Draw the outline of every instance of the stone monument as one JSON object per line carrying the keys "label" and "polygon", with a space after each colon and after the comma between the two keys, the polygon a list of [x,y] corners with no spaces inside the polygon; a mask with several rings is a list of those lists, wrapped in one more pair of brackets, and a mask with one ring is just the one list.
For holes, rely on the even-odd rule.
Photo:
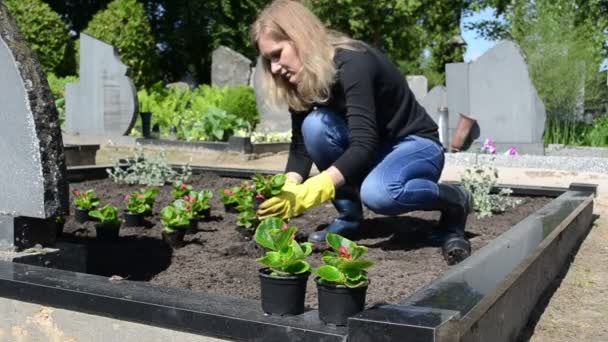
{"label": "stone monument", "polygon": [[409,75],[405,77],[410,88],[414,94],[417,100],[421,100],[427,95],[428,91],[428,81],[426,77],[421,75]]}
{"label": "stone monument", "polygon": [[505,150],[514,145],[522,154],[544,154],[543,135],[546,117],[545,108],[532,82],[528,68],[522,53],[516,43],[505,41],[498,44],[472,63],[456,63],[446,64],[447,100],[448,104],[450,136],[457,125],[460,113],[466,114],[477,120],[479,127],[479,138],[473,146],[477,147],[487,138],[494,140],[499,150]]}
{"label": "stone monument", "polygon": [[220,46],[212,52],[212,68],[211,72],[212,84],[219,87],[241,85],[249,85],[251,73],[251,60],[250,60],[241,54],[225,46]]}
{"label": "stone monument", "polygon": [[262,93],[262,82],[261,73],[255,72],[256,71],[262,68],[256,68],[253,75],[253,82],[256,98],[257,107],[260,117],[260,121],[256,128],[256,132],[262,133],[279,132],[286,132],[291,130],[291,124],[290,115],[287,106],[280,108],[275,108],[268,103],[266,101]]}
{"label": "stone monument", "polygon": [[138,105],[137,92],[132,80],[126,76],[129,68],[121,62],[115,48],[84,33],[80,33],[80,58],[79,83],[66,84],[66,122],[65,130],[69,133],[74,133],[91,135],[120,136],[128,134],[134,125],[138,111]]}
{"label": "stone monument", "polygon": [[34,57],[4,4],[0,0],[0,101],[0,154],[2,162],[0,168],[0,251],[10,251],[28,248],[38,244],[45,246],[54,245],[56,233],[50,219],[68,212],[68,187],[62,139],[57,110],[44,73],[39,63]]}

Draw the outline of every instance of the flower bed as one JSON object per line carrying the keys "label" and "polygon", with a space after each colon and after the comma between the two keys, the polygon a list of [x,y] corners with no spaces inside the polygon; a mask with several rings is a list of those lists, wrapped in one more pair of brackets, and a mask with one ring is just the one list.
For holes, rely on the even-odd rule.
{"label": "flower bed", "polygon": [[[146,218],[146,227],[122,227],[118,242],[97,242],[94,222],[78,223],[70,216],[65,223],[63,241],[88,244],[88,272],[109,277],[116,275],[131,280],[146,281],[163,286],[196,290],[237,298],[260,299],[258,271],[262,266],[254,260],[264,253],[254,242],[245,240],[236,230],[237,214],[225,213],[220,201],[219,190],[240,184],[242,179],[224,178],[211,174],[193,175],[189,182],[197,190],[212,189],[214,193],[210,219],[199,223],[199,231],[185,236],[186,244],[182,249],[172,250],[161,239],[160,209],[172,201],[171,186],[162,187],[157,197],[152,216]],[[366,258],[377,263],[369,272],[371,283],[368,291],[367,306],[382,302],[398,302],[446,271],[448,267],[442,257],[440,249],[424,243],[425,232],[431,230],[439,215],[433,212],[418,212],[398,217],[383,217],[366,210],[364,224],[365,238],[357,241],[370,249]],[[479,220],[473,214],[469,218],[468,228],[474,252],[527,216],[545,205],[551,199],[542,197],[521,197],[520,205],[502,214]],[[140,188],[136,186],[117,185],[108,179],[71,183],[71,190],[95,188],[102,202],[123,208],[125,195]],[[304,215],[291,221],[291,225],[300,227],[300,239],[304,239],[309,233],[331,221],[335,214],[333,206],[329,204],[311,210]],[[309,281],[306,302],[308,307],[317,308],[316,288],[313,281]],[[315,252],[309,260],[313,267],[321,266],[320,253]]]}

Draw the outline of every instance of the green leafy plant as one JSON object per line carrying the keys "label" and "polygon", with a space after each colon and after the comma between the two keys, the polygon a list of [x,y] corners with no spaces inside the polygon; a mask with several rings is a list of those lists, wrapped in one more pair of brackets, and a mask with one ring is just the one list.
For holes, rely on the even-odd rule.
{"label": "green leafy plant", "polygon": [[96,218],[99,220],[101,226],[112,228],[120,226],[123,222],[118,217],[118,208],[109,204],[107,204],[102,208],[95,210],[89,211],[89,216]]}
{"label": "green leafy plant", "polygon": [[208,190],[202,190],[197,192],[192,190],[188,195],[184,196],[184,200],[188,202],[192,205],[192,210],[195,216],[199,217],[203,217],[203,212],[206,210],[211,208],[210,201],[212,199],[213,195],[212,191]]}
{"label": "green leafy plant", "polygon": [[174,203],[166,207],[161,210],[161,221],[164,230],[168,233],[175,233],[176,231],[186,229],[189,225],[190,213],[186,209],[186,205],[178,204]]}
{"label": "green leafy plant", "polygon": [[98,207],[100,202],[96,194],[94,189],[90,189],[83,192],[75,189],[72,193],[74,197],[74,203],[77,208],[83,210],[90,210],[94,209]]}
{"label": "green leafy plant", "polygon": [[367,274],[367,269],[373,266],[373,262],[361,259],[367,252],[367,247],[357,245],[356,243],[337,234],[328,233],[326,237],[326,241],[333,251],[325,251],[322,258],[325,265],[314,270],[314,273],[320,277],[321,281],[329,284],[340,285],[344,285],[351,288],[367,286],[369,282]]}
{"label": "green leafy plant", "polygon": [[132,214],[143,214],[151,209],[150,205],[146,202],[146,198],[144,194],[136,191],[125,196],[126,207],[128,212]]}
{"label": "green leafy plant", "polygon": [[191,175],[191,169],[189,165],[184,165],[180,171],[174,170],[167,162],[166,155],[163,151],[150,158],[144,155],[142,146],[138,146],[135,156],[128,158],[128,164],[124,167],[117,160],[113,169],[105,169],[109,176],[115,183],[120,184],[158,186],[162,186],[168,183],[174,183],[180,181],[185,183]]}
{"label": "green leafy plant", "polygon": [[256,260],[270,268],[273,276],[286,276],[307,273],[310,269],[310,265],[305,259],[312,251],[312,244],[308,242],[298,243],[295,239],[295,235],[297,231],[297,227],[290,227],[279,218],[268,218],[260,223],[255,233],[255,241],[261,246],[270,250],[266,252],[265,256],[257,259]]}
{"label": "green leafy plant", "polygon": [[285,174],[280,174],[264,176],[264,175],[257,173],[252,178],[254,185],[256,196],[266,199],[276,196],[282,192],[282,188],[285,183],[286,178]]}
{"label": "green leafy plant", "polygon": [[174,189],[171,194],[175,198],[173,199],[178,199],[183,198],[183,197],[188,195],[192,190],[192,186],[180,181],[178,181],[174,183]]}
{"label": "green leafy plant", "polygon": [[149,206],[150,211],[153,207],[156,197],[159,193],[159,189],[155,188],[150,188],[148,189],[140,189],[140,193],[143,194],[144,198],[143,199],[145,203]]}

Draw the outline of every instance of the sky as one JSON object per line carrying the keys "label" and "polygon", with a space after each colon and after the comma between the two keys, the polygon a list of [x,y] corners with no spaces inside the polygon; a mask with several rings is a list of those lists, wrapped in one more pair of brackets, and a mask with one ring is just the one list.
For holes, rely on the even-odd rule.
{"label": "sky", "polygon": [[476,13],[471,16],[464,18],[461,23],[462,36],[467,44],[467,49],[464,58],[465,62],[469,62],[476,59],[497,43],[493,41],[489,41],[478,36],[476,32],[472,30],[467,30],[464,26],[466,23],[492,19],[494,11],[492,8],[488,8],[479,13]]}

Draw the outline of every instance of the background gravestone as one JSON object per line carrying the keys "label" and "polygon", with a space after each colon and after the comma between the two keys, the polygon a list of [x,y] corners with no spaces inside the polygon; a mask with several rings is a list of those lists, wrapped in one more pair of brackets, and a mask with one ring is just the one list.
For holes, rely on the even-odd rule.
{"label": "background gravestone", "polygon": [[291,125],[290,114],[287,106],[280,108],[275,108],[265,101],[262,91],[262,82],[261,73],[254,72],[259,69],[255,67],[253,75],[253,84],[256,97],[257,109],[260,116],[260,121],[256,127],[256,132],[262,133],[277,132],[286,132],[291,130]]}
{"label": "background gravestone", "polygon": [[447,89],[443,86],[435,86],[426,96],[419,101],[420,105],[425,108],[426,112],[431,116],[436,123],[438,123],[438,109],[441,107],[448,107],[447,98]]}
{"label": "background gravestone", "polygon": [[28,247],[36,243],[48,245],[54,243],[55,232],[45,219],[64,214],[68,212],[68,187],[61,132],[57,112],[44,72],[28,47],[4,4],[0,0],[0,95],[0,160],[0,231],[0,249],[8,249]]}
{"label": "background gravestone", "polygon": [[544,154],[543,135],[546,117],[544,105],[537,92],[531,80],[527,64],[518,46],[512,42],[506,41],[498,44],[472,63],[458,63],[446,65],[446,75],[449,115],[450,136],[453,136],[453,130],[456,126],[459,118],[458,113],[468,114],[477,120],[480,132],[479,139],[474,146],[479,146],[487,137],[495,141],[499,150],[505,150],[511,146],[517,147],[520,152],[530,154]]}
{"label": "background gravestone", "polygon": [[211,72],[212,84],[219,87],[241,85],[250,85],[251,68],[251,60],[250,60],[241,54],[225,46],[220,46],[212,52],[212,63]]}
{"label": "background gravestone", "polygon": [[425,76],[417,75],[408,75],[406,78],[409,86],[415,96],[417,100],[421,100],[427,95],[428,89],[428,81]]}
{"label": "background gravestone", "polygon": [[120,60],[114,47],[81,32],[80,37],[80,60],[79,83],[71,83],[66,85],[66,132],[95,135],[125,135],[129,133],[135,123],[138,106],[137,92],[132,80],[126,76],[128,69]]}

